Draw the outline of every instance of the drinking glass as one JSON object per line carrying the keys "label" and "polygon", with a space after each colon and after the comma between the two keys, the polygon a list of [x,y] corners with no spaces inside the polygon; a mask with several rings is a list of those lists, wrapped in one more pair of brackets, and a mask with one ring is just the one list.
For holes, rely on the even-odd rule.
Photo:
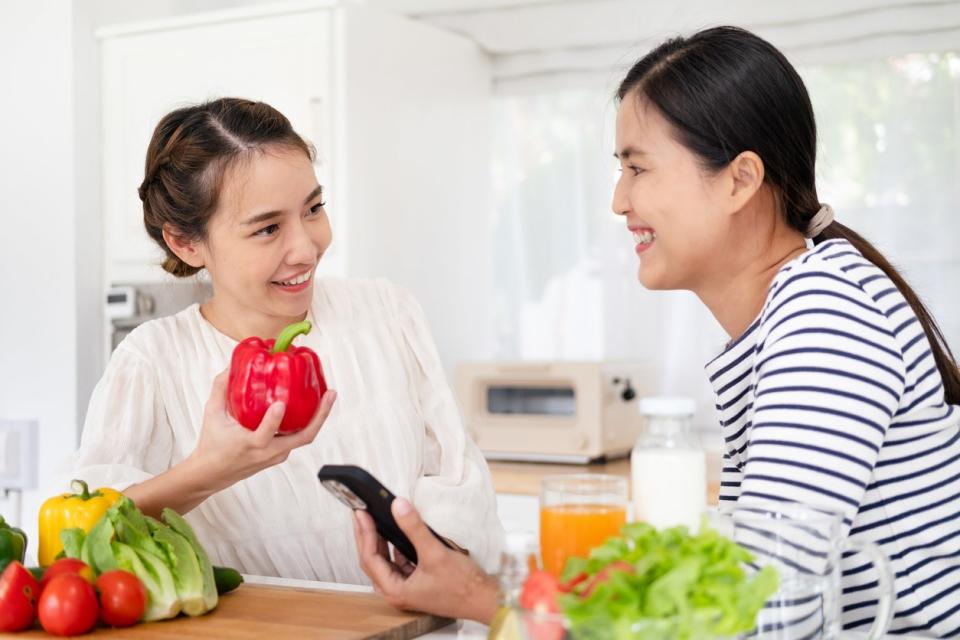
{"label": "drinking glass", "polygon": [[747,567],[752,571],[771,564],[779,574],[779,588],[759,612],[756,629],[747,636],[761,640],[804,638],[837,638],[841,628],[841,554],[848,550],[862,553],[873,564],[877,580],[878,601],[875,620],[866,637],[874,639],[883,637],[891,622],[894,593],[893,577],[888,560],[879,546],[871,542],[850,540],[842,537],[842,514],[830,510],[788,503],[758,501],[721,509],[712,516],[714,526],[721,534],[731,538],[751,552],[756,560]]}
{"label": "drinking glass", "polygon": [[557,577],[561,575],[568,557],[587,557],[592,549],[601,544],[610,537],[618,535],[626,521],[627,489],[627,478],[603,474],[569,474],[545,477],[542,484],[540,520],[540,549],[543,568]]}

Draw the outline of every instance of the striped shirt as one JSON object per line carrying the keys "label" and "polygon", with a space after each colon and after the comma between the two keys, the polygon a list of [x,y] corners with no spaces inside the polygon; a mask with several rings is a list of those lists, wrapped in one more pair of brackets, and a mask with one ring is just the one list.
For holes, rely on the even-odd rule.
{"label": "striped shirt", "polygon": [[[945,403],[942,381],[921,323],[892,281],[845,240],[830,240],[814,247],[782,267],[773,280],[761,312],[746,331],[705,367],[716,394],[725,446],[720,499],[723,503],[775,500],[825,506],[843,513],[843,533],[853,540],[877,542],[890,559],[895,576],[896,603],[891,632],[938,637],[960,636],[960,408]],[[844,627],[865,631],[873,621],[878,597],[874,569],[861,554],[845,554],[842,563],[842,621]]]}

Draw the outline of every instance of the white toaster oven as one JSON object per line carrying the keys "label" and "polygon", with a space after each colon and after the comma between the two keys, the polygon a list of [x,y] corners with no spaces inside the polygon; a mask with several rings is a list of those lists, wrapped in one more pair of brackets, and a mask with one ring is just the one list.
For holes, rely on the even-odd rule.
{"label": "white toaster oven", "polygon": [[637,409],[637,399],[655,394],[652,366],[642,362],[606,362],[485,362],[463,363],[455,369],[455,386],[464,414],[466,427],[488,459],[578,463],[601,461],[624,456],[630,452],[641,429],[641,418]]}

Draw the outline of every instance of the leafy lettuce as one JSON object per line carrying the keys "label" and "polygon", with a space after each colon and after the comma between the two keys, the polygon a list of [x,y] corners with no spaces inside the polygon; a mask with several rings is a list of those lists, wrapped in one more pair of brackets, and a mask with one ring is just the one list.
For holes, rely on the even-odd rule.
{"label": "leafy lettuce", "polygon": [[622,537],[614,537],[592,551],[588,559],[570,558],[561,580],[573,586],[571,592],[560,597],[559,605],[570,622],[573,637],[586,640],[605,638],[638,640],[712,638],[731,636],[751,630],[764,603],[778,588],[779,579],[775,568],[768,566],[757,571],[750,568],[753,557],[748,551],[705,525],[697,535],[691,535],[684,526],[659,531],[646,523],[628,523],[622,530]]}

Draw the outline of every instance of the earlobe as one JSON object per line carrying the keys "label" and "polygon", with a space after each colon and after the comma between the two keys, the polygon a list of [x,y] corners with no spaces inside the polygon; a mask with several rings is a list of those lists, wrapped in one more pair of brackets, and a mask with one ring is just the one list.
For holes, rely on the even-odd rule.
{"label": "earlobe", "polygon": [[184,262],[192,267],[201,268],[205,266],[203,257],[200,250],[199,242],[186,239],[179,231],[169,224],[164,224],[162,230],[163,238],[166,244],[174,254]]}

